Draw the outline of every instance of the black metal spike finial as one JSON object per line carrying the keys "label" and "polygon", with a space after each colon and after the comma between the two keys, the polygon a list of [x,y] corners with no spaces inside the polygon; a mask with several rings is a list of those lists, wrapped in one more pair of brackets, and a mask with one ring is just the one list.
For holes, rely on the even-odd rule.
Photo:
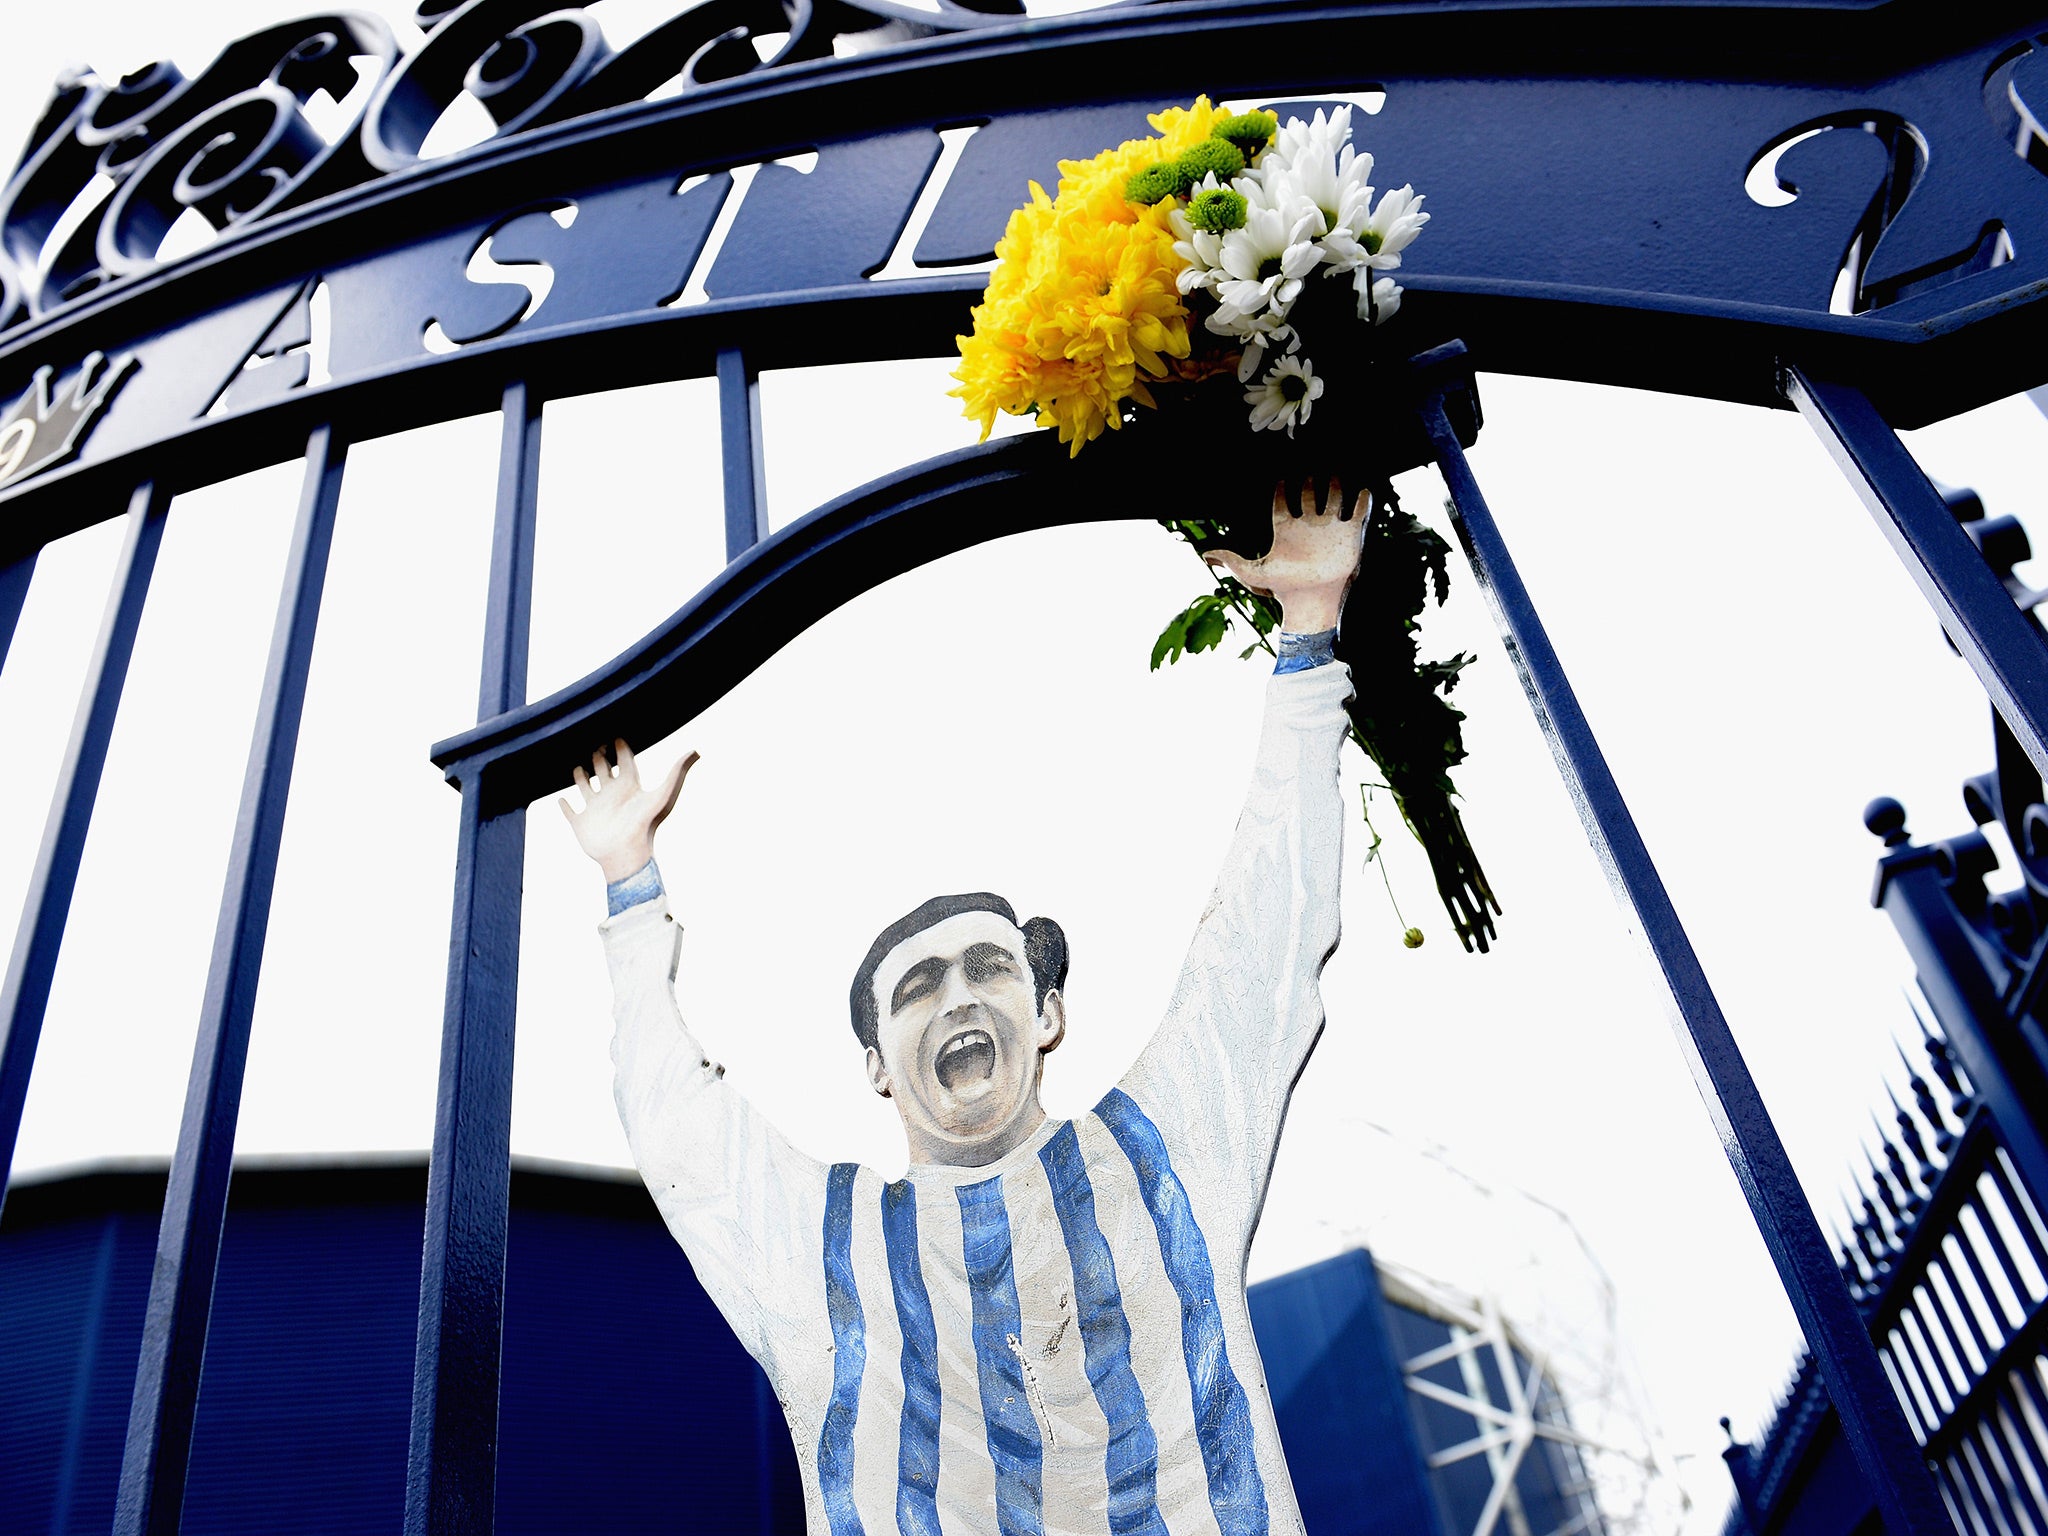
{"label": "black metal spike finial", "polygon": [[1875,1195],[1884,1213],[1887,1225],[1894,1236],[1895,1242],[1903,1242],[1905,1229],[1903,1202],[1877,1155],[1865,1145],[1860,1148],[1868,1164]]}
{"label": "black metal spike finial", "polygon": [[1842,1191],[1841,1198],[1844,1212],[1848,1222],[1848,1238],[1838,1240],[1845,1253],[1854,1260],[1866,1279],[1869,1275],[1861,1222],[1852,1200],[1847,1191]]}
{"label": "black metal spike finial", "polygon": [[1897,1246],[1894,1234],[1872,1193],[1864,1185],[1859,1175],[1851,1175],[1860,1204],[1861,1218],[1859,1229],[1865,1236],[1868,1253],[1878,1273],[1888,1273],[1890,1269],[1889,1257]]}
{"label": "black metal spike finial", "polygon": [[1855,1241],[1855,1210],[1849,1207],[1849,1196],[1842,1196],[1841,1203],[1849,1215],[1849,1236],[1841,1236],[1841,1225],[1830,1216],[1827,1222],[1827,1231],[1843,1261],[1843,1266],[1851,1266],[1861,1280],[1867,1280],[1871,1276],[1864,1269],[1864,1250]]}
{"label": "black metal spike finial", "polygon": [[1873,1111],[1873,1120],[1877,1128],[1890,1181],[1897,1192],[1901,1208],[1908,1223],[1918,1216],[1925,1204],[1925,1197],[1915,1181],[1904,1154],[1897,1143],[1887,1132],[1883,1122]]}
{"label": "black metal spike finial", "polygon": [[[1908,1075],[1907,1080],[1919,1117],[1933,1133],[1932,1152],[1922,1152],[1923,1171],[1931,1181],[1937,1167],[1945,1167],[1955,1138],[1926,1079],[1914,1065],[1902,1042],[1895,1042]],[[1923,1042],[1927,1038],[1923,1029]]]}
{"label": "black metal spike finial", "polygon": [[1843,1237],[1837,1224],[1831,1216],[1827,1222],[1830,1242],[1838,1257],[1838,1269],[1853,1299],[1860,1303],[1872,1294],[1871,1278],[1863,1266],[1860,1254],[1854,1244]]}
{"label": "black metal spike finial", "polygon": [[[1892,1108],[1899,1139],[1912,1155],[1917,1169],[1920,1183],[1928,1190],[1932,1190],[1934,1169],[1926,1140],[1922,1134],[1919,1120],[1902,1106],[1893,1085],[1887,1080],[1885,1090]],[[1923,1082],[1914,1091],[1916,1097],[1926,1089]],[[1914,1076],[1908,1062],[1909,1080],[1918,1081]],[[1903,1062],[1904,1053],[1901,1045],[1900,1054]]]}
{"label": "black metal spike finial", "polygon": [[1923,1039],[1925,1049],[1936,1076],[1949,1091],[1951,1113],[1958,1124],[1962,1123],[1975,1101],[1975,1094],[1964,1082],[1947,1041],[1937,1033],[1926,1032],[1923,1024]]}
{"label": "black metal spike finial", "polygon": [[[1880,1218],[1873,1203],[1858,1186],[1855,1197],[1845,1196],[1852,1220],[1852,1228],[1862,1260],[1875,1286],[1890,1269]],[[1859,1198],[1862,1203],[1859,1213],[1857,1202]]]}

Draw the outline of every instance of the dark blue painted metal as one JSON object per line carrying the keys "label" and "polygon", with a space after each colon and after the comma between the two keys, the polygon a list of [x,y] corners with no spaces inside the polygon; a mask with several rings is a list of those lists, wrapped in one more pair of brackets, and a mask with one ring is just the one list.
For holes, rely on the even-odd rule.
{"label": "dark blue painted metal", "polygon": [[479,720],[494,718],[525,703],[532,602],[532,579],[541,447],[542,397],[522,382],[507,388],[501,405],[502,429],[478,709]]}
{"label": "dark blue painted metal", "polygon": [[[1356,59],[1399,64],[1365,137],[1384,165],[1427,189],[1435,212],[1428,263],[1407,268],[1403,322],[1417,346],[1464,335],[1486,367],[1776,403],[1782,356],[1863,389],[1896,424],[1913,425],[2036,383],[2048,333],[2048,179],[2032,123],[2048,118],[2033,48],[2048,19],[2040,0],[1990,0],[1964,11],[1936,0],[1707,5],[1736,25],[1692,30],[1682,57],[1648,43],[1703,6],[1656,0],[1597,6],[1357,1],[1139,6],[998,25],[838,60],[816,45],[855,14],[850,2],[798,11],[782,65],[718,79],[670,100],[617,103],[595,53],[539,49],[498,107],[550,97],[569,115],[509,113],[503,135],[457,157],[411,165],[406,135],[362,125],[357,179],[312,202],[296,189],[251,222],[214,203],[226,233],[198,257],[149,270],[80,268],[85,289],[0,333],[0,398],[18,398],[40,365],[68,366],[94,348],[143,363],[84,446],[82,459],[0,490],[0,561],[79,522],[79,491],[140,474],[193,484],[288,456],[320,420],[357,437],[485,409],[516,378],[550,393],[713,373],[719,351],[745,344],[753,368],[947,352],[982,279],[947,267],[990,251],[1025,177],[1099,145],[1104,126],[1198,91],[1302,101],[1320,86],[1357,90]],[[90,92],[64,107],[0,213],[0,239],[18,252],[94,160],[78,138],[105,99]],[[318,279],[334,304],[332,383],[316,388],[286,355],[259,389],[238,379],[288,301]],[[405,77],[459,82],[468,48],[500,45],[493,70],[527,48],[510,1],[466,8],[460,29],[435,30]],[[914,253],[926,276],[874,280],[931,172],[940,126],[979,123]],[[812,173],[764,163],[708,276],[709,303],[669,309],[700,253],[729,170],[816,146]],[[516,287],[467,280],[469,257],[489,239],[555,271],[550,297],[529,315]],[[1828,312],[1844,253],[1859,234],[1871,261],[1856,279],[1858,313]],[[1743,191],[1747,172],[1783,148],[1775,173],[1790,202],[1764,207]],[[332,179],[339,171],[263,162],[250,118],[234,143],[262,173]],[[1102,102],[1102,79],[1145,80],[1146,98]],[[430,318],[459,344],[451,357],[428,354],[420,339]],[[8,236],[29,181],[37,213]],[[1558,185],[1573,188],[1574,217],[1554,217]],[[552,227],[544,208],[577,209],[571,228]],[[408,168],[371,179],[394,146]],[[247,116],[247,92],[218,106]]]}
{"label": "dark blue painted metal", "polygon": [[20,557],[0,572],[0,667],[4,665],[18,621],[30,587],[38,558],[38,552],[31,552]]}
{"label": "dark blue painted metal", "polygon": [[1880,859],[1873,902],[1889,916],[1913,960],[1918,980],[1960,1065],[1982,1099],[2028,1188],[2048,1198],[2048,1145],[2042,1130],[2048,1121],[2048,1078],[2023,1039],[1946,889],[1953,866],[1943,845],[1902,847]]}
{"label": "dark blue painted metal", "polygon": [[167,1187],[114,1519],[115,1536],[177,1536],[182,1518],[187,1467],[223,1227],[244,1072],[298,735],[346,457],[346,447],[331,429],[321,429],[308,444],[306,470],[238,812],[180,1132]]}
{"label": "dark blue painted metal", "polygon": [[727,561],[735,560],[769,534],[758,377],[748,368],[744,355],[737,347],[720,350],[717,361]]}
{"label": "dark blue painted metal", "polygon": [[[170,497],[166,489],[154,482],[137,487],[129,501],[129,526],[71,738],[59,775],[46,829],[23,905],[22,916],[0,999],[0,1128],[0,1175],[10,1169],[39,1038],[99,782],[162,533]],[[5,1184],[0,1180],[0,1202],[4,1202]]]}
{"label": "dark blue painted metal", "polygon": [[782,528],[731,564],[662,625],[596,673],[554,695],[435,745],[433,759],[459,783],[482,777],[493,807],[521,805],[560,787],[565,767],[611,739],[657,740],[736,685],[779,647],[834,607],[905,570],[1002,534],[1089,520],[1106,507],[1150,508],[1140,495],[1146,463],[1123,446],[1135,433],[1094,445],[1088,498],[1055,494],[1059,482],[1039,473],[1065,464],[1067,452],[1046,432],[958,451],[877,480]]}
{"label": "dark blue painted metal", "polygon": [[[1156,513],[1157,463],[1207,446],[1196,438],[1173,444],[1163,420],[1155,431],[1107,434],[1089,447],[1083,483],[1066,451],[1049,431],[1026,434],[939,456],[879,478],[786,525],[731,563],[671,617],[598,671],[553,695],[436,744],[433,760],[461,783],[482,774],[494,807],[527,803],[562,787],[565,768],[613,738],[657,741],[730,690],[803,629],[850,599],[924,563],[996,538],[1037,529],[1118,518],[1150,520]],[[1369,430],[1388,455],[1382,466],[1390,475],[1428,462],[1429,446],[1420,430],[1392,411],[1392,394],[1373,401]],[[1478,431],[1468,394],[1454,395],[1462,442]],[[1460,348],[1449,371],[1469,381]]]}
{"label": "dark blue painted metal", "polygon": [[1632,925],[1653,956],[1669,990],[1679,1042],[1809,1343],[1816,1350],[1857,1462],[1876,1491],[1891,1536],[1948,1536],[1952,1530],[1891,1387],[1695,953],[1474,478],[1443,404],[1426,404],[1423,415],[1451,495],[1457,531],[1598,858]]}
{"label": "dark blue painted metal", "polygon": [[1967,660],[2038,771],[2048,776],[2048,640],[2015,604],[1989,564],[1886,421],[1860,390],[1791,368],[1787,375],[1787,393],[1858,491],[1954,643]]}
{"label": "dark blue painted metal", "polygon": [[[1951,1092],[1945,1109],[1903,1046],[1907,1083],[1886,1093],[1894,1134],[1877,1115],[1882,1149],[1853,1174],[1840,1266],[1960,1531],[2039,1529],[2048,1515],[2048,1449],[2036,1432],[2048,1403],[2038,1373],[2048,1311],[2031,1278],[2048,1259],[2032,1216],[2048,1206],[2048,1191],[2036,1182],[2040,1165],[2039,1059],[2022,1036],[2035,1022],[2023,1016],[2024,982],[2012,965],[2031,957],[2035,852],[2022,856],[2027,886],[1988,893],[1989,847],[1975,831],[1927,847],[1912,847],[1899,802],[1879,798],[1865,810],[1865,825],[1885,840],[1873,899],[1889,914],[1916,963],[1919,984],[1940,1023],[1919,1041],[1928,1066]],[[1821,1536],[1864,1528],[1873,1511],[1868,1483],[1851,1461],[1809,1352],[1802,1359],[1756,1447],[1732,1445],[1726,1454],[1747,1529],[1777,1536]],[[2003,811],[2021,825],[2038,824],[2041,781],[2023,757],[2000,741],[2001,770],[1966,781],[1965,802],[1981,824]]]}
{"label": "dark blue painted metal", "polygon": [[[405,1515],[406,1536],[488,1536],[493,1527],[509,1188],[511,1101],[525,833],[525,803],[487,808],[484,782],[476,774],[463,781],[449,968],[434,1139],[428,1188]],[[522,384],[506,390],[479,707],[480,718],[492,718],[522,704],[526,686],[542,401]]]}

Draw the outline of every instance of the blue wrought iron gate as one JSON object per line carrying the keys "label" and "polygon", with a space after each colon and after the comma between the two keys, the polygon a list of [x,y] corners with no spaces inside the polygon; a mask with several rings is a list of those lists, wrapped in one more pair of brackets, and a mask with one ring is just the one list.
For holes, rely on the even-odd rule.
{"label": "blue wrought iron gate", "polygon": [[[1458,530],[1601,861],[1666,982],[1682,1047],[1891,1532],[1950,1529],[1912,1430],[1463,453],[1480,426],[1473,367],[1695,393],[1801,412],[1856,486],[2034,768],[2048,773],[2048,649],[1894,433],[2043,382],[2048,268],[2048,9],[1994,0],[1967,9],[1925,0],[1532,4],[1508,0],[1189,0],[1034,19],[1007,0],[924,9],[892,0],[706,0],[613,55],[588,12],[542,0],[426,0],[426,42],[404,58],[377,20],[323,15],[242,38],[192,80],[168,66],[60,88],[0,203],[0,385],[17,404],[0,425],[0,645],[10,637],[40,548],[76,528],[125,516],[128,536],[0,999],[0,1160],[10,1156],[109,737],[172,494],[302,455],[306,476],[264,682],[163,1224],[119,1494],[119,1532],[176,1532],[271,886],[337,500],[352,440],[497,408],[503,427],[477,722],[433,749],[463,801],[421,1294],[406,1520],[412,1533],[490,1529],[525,808],[596,741],[666,736],[821,614],[892,575],[965,545],[1133,505],[1148,464],[1119,440],[1090,450],[1088,500],[1060,492],[1065,459],[1041,433],[912,465],[768,537],[759,467],[758,376],[769,367],[948,353],[1017,189],[1058,160],[1143,131],[1146,110],[1196,93],[1277,104],[1374,89],[1388,95],[1374,138],[1445,214],[1402,322],[1418,352],[1397,410],[1393,470],[1433,460],[1452,491]],[[542,403],[592,388],[693,376],[719,381],[729,565],[671,618],[589,678],[532,703],[525,688]],[[349,81],[360,59],[381,77],[352,127],[330,143],[307,126],[304,103]],[[421,159],[431,126],[465,92],[489,110],[496,134],[460,156]],[[464,275],[477,253],[552,269],[547,297]],[[165,232],[195,208],[221,234],[199,255],[160,263]],[[317,299],[330,314],[326,378],[309,368]],[[1556,217],[1557,186],[1580,188],[1591,216]]]}

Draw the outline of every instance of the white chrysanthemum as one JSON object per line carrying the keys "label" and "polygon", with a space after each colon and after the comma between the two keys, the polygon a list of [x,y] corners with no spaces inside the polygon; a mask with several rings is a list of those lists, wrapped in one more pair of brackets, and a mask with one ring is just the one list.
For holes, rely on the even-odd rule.
{"label": "white chrysanthemum", "polygon": [[1323,263],[1345,272],[1360,264],[1367,254],[1363,241],[1371,211],[1373,157],[1345,145],[1333,156],[1307,156],[1263,177],[1267,201],[1274,206],[1294,210],[1311,207],[1318,216],[1316,233]]}
{"label": "white chrysanthemum", "polygon": [[1399,309],[1403,290],[1391,277],[1375,277],[1373,268],[1361,267],[1355,271],[1353,278],[1357,299],[1357,317],[1370,323],[1381,323],[1391,318]]}
{"label": "white chrysanthemum", "polygon": [[1245,391],[1245,401],[1251,406],[1250,425],[1253,431],[1265,429],[1284,430],[1292,437],[1296,426],[1308,420],[1313,402],[1324,393],[1324,381],[1315,377],[1310,362],[1305,358],[1290,355],[1277,362],[1261,382]]}
{"label": "white chrysanthemum", "polygon": [[1295,328],[1269,313],[1261,318],[1257,325],[1239,338],[1245,343],[1237,370],[1237,381],[1244,384],[1263,366],[1271,349],[1283,345],[1287,355],[1297,352],[1301,345],[1299,333]]}
{"label": "white chrysanthemum", "polygon": [[1419,210],[1424,198],[1409,185],[1388,192],[1381,199],[1364,228],[1363,241],[1370,253],[1367,264],[1376,269],[1387,270],[1398,267],[1401,262],[1401,253],[1419,234],[1432,215]]}
{"label": "white chrysanthemum", "polygon": [[1249,335],[1262,314],[1283,319],[1300,292],[1303,279],[1322,262],[1315,231],[1320,217],[1309,205],[1298,202],[1282,208],[1268,202],[1265,188],[1240,177],[1236,186],[1247,195],[1246,226],[1225,233],[1220,253],[1224,276],[1213,285],[1219,301],[1218,317],[1231,334]]}
{"label": "white chrysanthemum", "polygon": [[1345,104],[1327,116],[1319,108],[1310,122],[1293,117],[1278,129],[1274,142],[1261,154],[1257,173],[1261,177],[1308,162],[1334,164],[1340,150],[1349,143],[1351,132],[1351,107]]}

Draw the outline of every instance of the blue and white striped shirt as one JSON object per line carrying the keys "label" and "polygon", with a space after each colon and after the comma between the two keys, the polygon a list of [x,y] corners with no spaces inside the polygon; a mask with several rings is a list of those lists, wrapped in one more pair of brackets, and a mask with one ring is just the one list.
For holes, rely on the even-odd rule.
{"label": "blue and white striped shirt", "polygon": [[1037,1534],[1257,1536],[1301,1530],[1248,1317],[1243,1271],[1292,1086],[1323,1024],[1316,980],[1336,941],[1342,820],[1336,768],[1349,674],[1326,664],[1273,678],[1254,781],[1231,849],[1160,1029],[1120,1085],[1075,1121],[1048,1121],[1022,1145],[986,1168],[918,1166],[894,1183],[854,1164],[822,1165],[796,1150],[726,1082],[676,1016],[671,979],[678,938],[659,899],[633,906],[604,925],[616,997],[618,1101],[638,1165],[703,1284],[775,1384],[797,1445],[812,1536],[1033,1536]]}

